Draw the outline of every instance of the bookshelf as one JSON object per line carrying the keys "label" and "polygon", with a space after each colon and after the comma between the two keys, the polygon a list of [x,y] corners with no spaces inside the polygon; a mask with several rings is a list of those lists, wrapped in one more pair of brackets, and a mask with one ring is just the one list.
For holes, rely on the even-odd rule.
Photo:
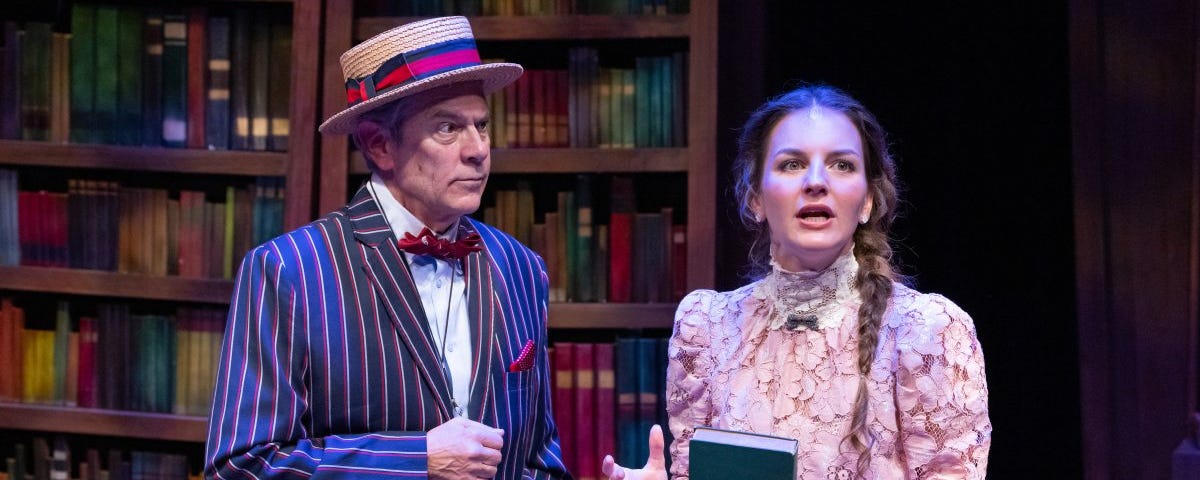
{"label": "bookshelf", "polygon": [[[281,224],[286,231],[310,221],[314,210],[313,173],[315,158],[319,59],[309,53],[320,49],[321,1],[244,0],[236,2],[212,0],[188,3],[225,10],[243,7],[247,9],[270,8],[290,10],[291,49],[288,55],[290,88],[286,96],[288,130],[286,151],[150,147],[92,143],[68,143],[57,141],[0,140],[0,168],[18,170],[23,181],[27,174],[31,181],[61,177],[111,176],[134,179],[173,191],[182,182],[188,185],[222,184],[232,178],[279,177],[286,194],[282,201]],[[140,303],[198,305],[221,309],[229,304],[233,281],[215,278],[191,278],[87,269],[28,266],[0,266],[0,297],[21,298],[24,293],[38,297],[87,297],[87,301],[108,301],[136,305]],[[0,430],[16,430],[50,434],[74,434],[139,439],[201,443],[205,441],[207,418],[197,416],[27,403],[0,403]],[[145,7],[141,2],[118,3],[117,8]]]}
{"label": "bookshelf", "polygon": [[[492,177],[582,173],[638,175],[647,174],[669,174],[686,184],[686,198],[676,205],[686,209],[687,270],[685,291],[713,287],[715,271],[716,153],[717,2],[692,1],[686,14],[652,15],[584,15],[474,16],[469,18],[484,57],[490,55],[488,44],[510,42],[577,42],[608,41],[641,42],[650,45],[663,41],[686,41],[686,141],[684,147],[617,148],[492,148]],[[417,20],[423,17],[354,17],[354,0],[326,0],[325,24],[323,114],[326,118],[346,107],[338,56],[354,44],[397,25]],[[630,329],[671,328],[676,303],[585,303],[551,302],[550,329],[623,328]],[[350,150],[346,136],[321,138],[320,179],[317,204],[319,213],[335,210],[348,201],[350,177],[364,178],[368,172],[361,155]]]}

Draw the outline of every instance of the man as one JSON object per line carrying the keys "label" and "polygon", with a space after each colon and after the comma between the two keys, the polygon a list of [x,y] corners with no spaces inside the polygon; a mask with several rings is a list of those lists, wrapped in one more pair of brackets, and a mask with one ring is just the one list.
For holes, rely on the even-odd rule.
{"label": "man", "polygon": [[510,236],[465,216],[478,209],[490,168],[487,107],[484,96],[514,81],[523,69],[510,63],[480,64],[469,24],[462,16],[427,20],[397,27],[357,45],[341,57],[350,106],[321,125],[322,134],[351,134],[370,165],[372,177],[344,208],[254,249],[242,262],[228,320],[209,429],[205,476],[228,479],[272,477],[567,478],[552,417],[546,349],[547,277],[542,259]]}

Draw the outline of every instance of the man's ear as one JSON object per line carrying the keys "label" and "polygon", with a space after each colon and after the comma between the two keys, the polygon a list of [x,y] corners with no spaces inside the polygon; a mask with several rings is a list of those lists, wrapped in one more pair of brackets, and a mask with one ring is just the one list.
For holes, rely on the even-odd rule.
{"label": "man's ear", "polygon": [[358,123],[355,135],[359,147],[363,152],[369,167],[374,164],[373,170],[386,172],[392,170],[394,166],[394,160],[391,155],[392,151],[391,137],[388,131],[380,125],[371,121],[362,121]]}

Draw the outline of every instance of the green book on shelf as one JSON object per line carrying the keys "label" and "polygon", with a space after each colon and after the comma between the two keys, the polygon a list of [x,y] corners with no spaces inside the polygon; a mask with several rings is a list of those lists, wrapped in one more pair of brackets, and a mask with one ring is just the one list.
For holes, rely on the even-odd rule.
{"label": "green book on shelf", "polygon": [[691,480],[711,480],[737,478],[754,478],[760,480],[791,480],[795,478],[795,464],[798,444],[795,439],[785,438],[747,432],[703,427],[697,427],[690,443],[689,459],[689,474]]}

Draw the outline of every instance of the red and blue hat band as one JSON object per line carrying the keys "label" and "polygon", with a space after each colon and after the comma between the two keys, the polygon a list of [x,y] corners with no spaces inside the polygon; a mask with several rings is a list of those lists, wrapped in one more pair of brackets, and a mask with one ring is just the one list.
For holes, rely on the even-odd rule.
{"label": "red and blue hat band", "polygon": [[352,106],[374,97],[389,90],[409,84],[437,74],[473,66],[479,66],[481,62],[474,39],[464,38],[435,44],[409,52],[403,52],[384,62],[373,74],[357,79],[348,79],[346,84],[348,104]]}

